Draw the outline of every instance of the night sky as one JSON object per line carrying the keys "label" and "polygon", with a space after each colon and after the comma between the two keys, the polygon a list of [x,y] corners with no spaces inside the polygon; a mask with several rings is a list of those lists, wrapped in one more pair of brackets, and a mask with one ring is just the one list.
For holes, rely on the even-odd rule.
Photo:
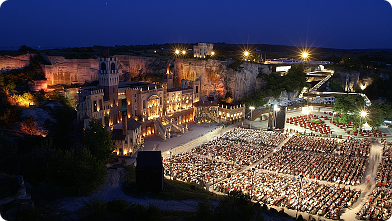
{"label": "night sky", "polygon": [[386,0],[269,0],[240,1],[204,0],[195,1],[173,0],[164,1],[160,0],[66,0],[8,0],[1,5],[0,12],[0,48],[11,47],[19,48],[22,44],[35,48],[39,46],[46,48],[91,46],[100,45],[104,46],[172,43],[223,42],[237,44],[267,44],[322,47],[348,49],[358,49],[379,48],[392,49],[392,7]]}

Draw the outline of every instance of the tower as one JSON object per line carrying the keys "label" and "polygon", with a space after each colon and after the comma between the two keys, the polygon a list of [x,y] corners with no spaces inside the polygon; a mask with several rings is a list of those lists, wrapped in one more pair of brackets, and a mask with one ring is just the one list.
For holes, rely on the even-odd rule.
{"label": "tower", "polygon": [[99,68],[98,75],[100,88],[102,88],[104,92],[104,101],[107,106],[108,104],[110,108],[109,117],[109,122],[105,122],[109,124],[109,125],[118,123],[119,119],[118,108],[118,94],[119,74],[117,66],[118,59],[113,57],[107,58],[99,58]]}
{"label": "tower", "polygon": [[167,67],[167,71],[165,75],[164,76],[164,83],[168,84],[167,85],[167,89],[169,89],[173,88],[173,73],[170,72],[170,67],[168,63]]}

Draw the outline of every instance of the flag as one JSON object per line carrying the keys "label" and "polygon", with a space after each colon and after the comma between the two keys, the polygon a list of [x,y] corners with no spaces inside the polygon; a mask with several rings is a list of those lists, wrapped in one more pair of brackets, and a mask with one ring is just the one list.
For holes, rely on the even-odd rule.
{"label": "flag", "polygon": [[109,54],[109,48],[108,48],[103,55],[106,59],[109,55],[108,52]]}

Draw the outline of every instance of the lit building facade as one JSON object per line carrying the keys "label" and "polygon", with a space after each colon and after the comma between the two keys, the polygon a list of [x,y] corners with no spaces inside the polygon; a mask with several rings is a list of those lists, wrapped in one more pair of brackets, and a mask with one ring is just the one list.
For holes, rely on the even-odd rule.
{"label": "lit building facade", "polygon": [[[77,106],[77,119],[84,122],[85,128],[92,118],[100,120],[104,126],[107,126],[112,132],[115,147],[118,154],[134,153],[136,147],[141,145],[142,142],[141,137],[151,134],[155,134],[164,139],[169,138],[172,131],[183,132],[188,128],[180,125],[194,120],[193,103],[198,101],[200,97],[200,81],[191,82],[189,85],[187,80],[183,80],[180,87],[172,88],[173,84],[173,75],[169,69],[165,76],[167,80],[161,85],[144,82],[129,81],[127,82],[119,82],[119,73],[117,67],[117,58],[99,58],[99,86],[80,87],[78,91],[79,103]],[[136,121],[140,123],[140,129],[136,128],[130,129],[122,128],[121,125],[129,125],[129,121]]]}
{"label": "lit building facade", "polygon": [[240,105],[227,107],[219,106],[215,101],[201,101],[200,97],[201,89],[201,84],[200,79],[189,83],[187,79],[182,79],[179,87],[173,88],[173,75],[168,67],[163,84],[154,84],[146,82],[139,82],[133,81],[123,82],[119,82],[119,73],[117,67],[117,58],[99,58],[99,85],[79,88],[78,92],[79,98],[79,103],[77,107],[77,119],[84,122],[85,128],[92,118],[102,121],[102,124],[108,127],[112,133],[114,148],[118,155],[128,155],[133,153],[143,145],[143,137],[151,134],[155,134],[163,139],[170,138],[172,132],[178,132],[183,133],[188,129],[186,123],[195,121],[199,123],[202,122],[216,122],[225,121],[227,122],[243,118],[245,113],[245,107]]}
{"label": "lit building facade", "polygon": [[213,44],[207,43],[198,43],[198,45],[196,45],[193,47],[194,57],[197,58],[205,58],[207,55],[212,56],[214,52],[213,51]]}
{"label": "lit building facade", "polygon": [[244,118],[245,114],[245,106],[240,104],[238,105],[220,105],[213,101],[200,101],[194,104],[195,110],[194,116],[196,123],[211,122],[217,122],[215,123],[224,122],[226,123],[240,120]]}

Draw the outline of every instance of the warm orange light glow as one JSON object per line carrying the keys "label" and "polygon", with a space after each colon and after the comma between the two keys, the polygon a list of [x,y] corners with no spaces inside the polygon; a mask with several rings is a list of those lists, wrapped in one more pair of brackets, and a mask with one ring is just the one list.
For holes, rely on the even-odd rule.
{"label": "warm orange light glow", "polygon": [[32,95],[29,93],[25,93],[21,95],[17,95],[15,94],[9,97],[9,100],[12,105],[15,105],[23,107],[29,107],[30,105],[34,105],[33,99],[33,95]]}
{"label": "warm orange light glow", "polygon": [[245,51],[244,54],[245,57],[249,56],[249,52],[247,51]]}

